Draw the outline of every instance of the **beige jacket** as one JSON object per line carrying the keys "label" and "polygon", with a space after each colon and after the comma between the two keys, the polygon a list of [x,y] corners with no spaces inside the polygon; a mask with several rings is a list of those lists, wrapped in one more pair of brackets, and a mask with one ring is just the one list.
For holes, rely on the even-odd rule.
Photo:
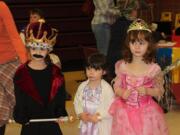
{"label": "beige jacket", "polygon": [[[102,120],[98,122],[99,131],[99,135],[109,135],[111,134],[111,130],[112,118],[108,112],[110,106],[114,98],[114,93],[112,87],[104,80],[102,80],[101,83],[102,90],[102,94],[100,100],[101,100],[101,104],[99,106],[97,110],[97,113],[99,113],[102,119]],[[85,87],[88,83],[88,79],[87,81],[82,82],[78,88],[78,89],[75,96],[74,103],[75,111],[77,115],[83,112],[83,103],[82,101],[83,91]]]}

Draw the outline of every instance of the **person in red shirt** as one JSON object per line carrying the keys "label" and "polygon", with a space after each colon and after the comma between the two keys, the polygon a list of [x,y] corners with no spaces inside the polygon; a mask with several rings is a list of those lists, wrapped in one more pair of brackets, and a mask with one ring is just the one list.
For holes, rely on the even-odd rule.
{"label": "person in red shirt", "polygon": [[24,46],[20,37],[18,33],[11,13],[7,5],[2,1],[0,1],[0,135],[4,135],[5,127],[5,125],[8,121],[12,115],[12,111],[15,104],[14,88],[13,81],[13,77],[16,70],[20,63],[23,63],[27,61],[27,55],[25,46]]}

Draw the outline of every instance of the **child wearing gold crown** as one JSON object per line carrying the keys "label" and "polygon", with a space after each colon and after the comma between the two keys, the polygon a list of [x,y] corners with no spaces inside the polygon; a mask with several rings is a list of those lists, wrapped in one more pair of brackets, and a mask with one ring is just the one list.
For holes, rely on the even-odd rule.
{"label": "child wearing gold crown", "polygon": [[159,66],[154,62],[155,56],[155,50],[156,46],[152,41],[151,31],[146,23],[142,19],[137,19],[128,28],[123,57],[123,60],[118,61],[115,66],[115,70],[116,76],[114,83],[114,89],[116,96],[116,98],[110,107],[109,112],[113,117],[112,131],[111,134],[114,135],[169,135],[168,129],[165,122],[162,109],[160,107],[157,103],[153,101],[152,97],[158,97],[160,98],[163,94],[164,90],[163,89],[163,78],[161,74],[161,70]]}
{"label": "child wearing gold crown", "polygon": [[35,119],[44,119],[57,118],[68,115],[65,109],[65,94],[64,78],[61,72],[60,68],[51,62],[48,54],[52,50],[55,43],[57,34],[56,30],[52,29],[48,24],[42,21],[37,22],[29,24],[26,30],[26,37],[27,43],[26,45],[28,49],[31,59],[27,63],[20,66],[17,71],[14,78],[15,91],[16,103],[14,110],[14,118],[16,122],[22,124],[22,128],[21,135],[62,135],[62,133],[57,122],[45,122],[31,123],[30,120]]}

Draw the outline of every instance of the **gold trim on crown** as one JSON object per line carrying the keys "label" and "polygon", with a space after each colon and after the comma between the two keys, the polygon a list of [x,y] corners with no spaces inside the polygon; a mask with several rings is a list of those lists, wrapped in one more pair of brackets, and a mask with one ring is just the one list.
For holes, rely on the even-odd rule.
{"label": "gold trim on crown", "polygon": [[37,46],[41,44],[41,48],[43,44],[45,46],[42,48],[53,48],[54,44],[55,46],[57,36],[58,34],[58,30],[53,28],[51,28],[51,35],[47,37],[47,33],[48,34],[46,30],[45,32],[44,30],[43,35],[40,39],[36,38],[39,37],[39,36],[41,29],[42,25],[46,22],[42,20],[37,21],[40,23],[39,26],[37,33],[37,36],[35,37],[33,33],[33,31],[31,28],[29,31],[30,23],[27,27],[26,32],[26,42],[28,47],[39,47]]}
{"label": "gold trim on crown", "polygon": [[142,30],[150,32],[152,32],[149,27],[144,20],[140,19],[137,19],[131,23],[127,31],[127,33],[134,30]]}

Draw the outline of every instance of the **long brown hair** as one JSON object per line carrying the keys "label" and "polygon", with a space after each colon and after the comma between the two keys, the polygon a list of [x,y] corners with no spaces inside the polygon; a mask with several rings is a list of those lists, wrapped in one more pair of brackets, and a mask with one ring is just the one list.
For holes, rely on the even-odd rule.
{"label": "long brown hair", "polygon": [[126,62],[131,63],[132,61],[132,54],[129,47],[130,42],[133,42],[142,40],[142,39],[147,41],[148,42],[148,46],[147,51],[143,57],[143,59],[146,63],[150,63],[155,61],[156,51],[156,45],[152,38],[152,36],[151,32],[150,32],[143,30],[131,30],[133,31],[129,31],[126,38],[124,47],[122,53],[123,58]]}

